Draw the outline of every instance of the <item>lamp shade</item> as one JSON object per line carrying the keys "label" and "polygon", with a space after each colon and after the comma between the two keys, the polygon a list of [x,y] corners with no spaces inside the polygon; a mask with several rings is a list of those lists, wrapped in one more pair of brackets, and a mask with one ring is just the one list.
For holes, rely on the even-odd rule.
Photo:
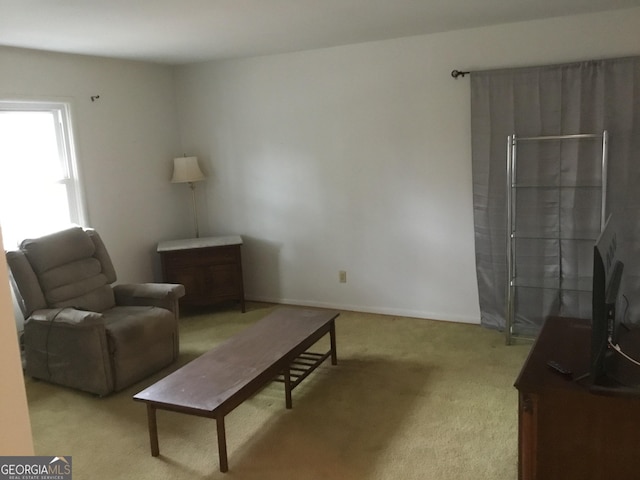
{"label": "lamp shade", "polygon": [[194,182],[204,180],[205,176],[201,170],[198,163],[197,157],[193,156],[189,157],[182,157],[174,158],[174,166],[173,175],[171,181],[173,183],[179,183]]}

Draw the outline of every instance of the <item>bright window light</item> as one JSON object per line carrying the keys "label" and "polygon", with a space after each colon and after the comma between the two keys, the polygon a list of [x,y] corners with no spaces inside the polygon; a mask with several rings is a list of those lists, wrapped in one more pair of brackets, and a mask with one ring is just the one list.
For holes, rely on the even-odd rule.
{"label": "bright window light", "polygon": [[5,248],[13,248],[24,238],[39,236],[65,228],[72,224],[84,224],[71,139],[69,127],[67,106],[63,104],[0,102],[0,166],[2,173],[0,177],[0,218]]}

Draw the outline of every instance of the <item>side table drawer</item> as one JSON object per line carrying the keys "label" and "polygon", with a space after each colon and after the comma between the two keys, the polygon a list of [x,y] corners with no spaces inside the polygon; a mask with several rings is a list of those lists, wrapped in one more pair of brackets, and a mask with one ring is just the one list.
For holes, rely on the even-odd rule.
{"label": "side table drawer", "polygon": [[224,246],[220,247],[205,248],[186,250],[179,250],[162,253],[163,260],[168,268],[178,268],[188,266],[198,267],[204,265],[236,264],[239,263],[239,246]]}

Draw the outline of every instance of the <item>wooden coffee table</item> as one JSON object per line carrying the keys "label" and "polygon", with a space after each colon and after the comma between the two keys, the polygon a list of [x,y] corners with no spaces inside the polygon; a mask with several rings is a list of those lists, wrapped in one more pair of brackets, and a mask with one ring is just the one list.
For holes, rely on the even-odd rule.
{"label": "wooden coffee table", "polygon": [[[292,308],[280,308],[238,334],[142,391],[133,396],[133,400],[146,402],[151,453],[154,457],[159,455],[156,413],[157,409],[216,419],[220,470],[226,472],[228,467],[224,418],[230,412],[247,399],[279,376],[284,383],[286,409],[292,408],[292,390],[327,358],[331,357],[332,364],[337,364],[335,329],[335,320],[340,313],[333,311]],[[309,348],[326,335],[330,334],[330,350],[324,353],[307,352]]]}

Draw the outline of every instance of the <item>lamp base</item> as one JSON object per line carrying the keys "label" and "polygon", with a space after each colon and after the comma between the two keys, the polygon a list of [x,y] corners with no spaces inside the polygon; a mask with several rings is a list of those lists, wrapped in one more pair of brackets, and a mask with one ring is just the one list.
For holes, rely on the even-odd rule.
{"label": "lamp base", "polygon": [[197,211],[197,207],[195,191],[195,183],[193,182],[189,182],[189,185],[191,189],[192,193],[192,197],[193,213],[194,217],[195,233],[196,238],[200,238],[199,229]]}

